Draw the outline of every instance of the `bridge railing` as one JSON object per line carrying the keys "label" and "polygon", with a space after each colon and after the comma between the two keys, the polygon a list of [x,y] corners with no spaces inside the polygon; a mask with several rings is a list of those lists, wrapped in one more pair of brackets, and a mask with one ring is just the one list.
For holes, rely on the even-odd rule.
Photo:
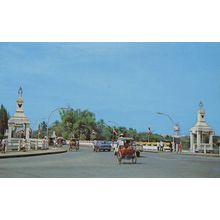
{"label": "bridge railing", "polygon": [[28,151],[32,149],[34,150],[45,149],[46,149],[46,144],[45,139],[29,139],[29,140],[25,142],[21,139],[14,138],[9,141],[8,142],[5,151],[12,151],[16,150],[19,151],[23,148]]}

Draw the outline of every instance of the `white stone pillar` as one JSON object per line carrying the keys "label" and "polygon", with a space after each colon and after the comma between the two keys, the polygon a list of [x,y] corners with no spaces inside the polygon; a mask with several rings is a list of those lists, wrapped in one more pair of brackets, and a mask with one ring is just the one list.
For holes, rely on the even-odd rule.
{"label": "white stone pillar", "polygon": [[204,145],[204,154],[208,153],[207,152],[207,144],[206,143],[202,144]]}
{"label": "white stone pillar", "polygon": [[195,153],[195,136],[194,133],[192,138],[194,139],[192,139],[193,143],[193,153]]}
{"label": "white stone pillar", "polygon": [[193,148],[194,150],[194,139],[192,131],[190,134],[190,151],[194,153]]}
{"label": "white stone pillar", "polygon": [[200,133],[200,143],[202,147],[203,145],[203,151],[205,155],[207,152],[207,146],[204,140],[204,135],[202,131]]}
{"label": "white stone pillar", "polygon": [[12,128],[9,124],[8,133],[8,143],[11,143],[12,133]]}
{"label": "white stone pillar", "polygon": [[29,141],[30,133],[30,129],[29,124],[26,124],[25,128],[26,126],[25,136],[27,141],[28,139]]}
{"label": "white stone pillar", "polygon": [[211,147],[212,149],[213,147],[213,133],[211,133],[209,137],[209,144]]}
{"label": "white stone pillar", "polygon": [[201,135],[199,131],[197,131],[197,148],[200,147],[201,143]]}

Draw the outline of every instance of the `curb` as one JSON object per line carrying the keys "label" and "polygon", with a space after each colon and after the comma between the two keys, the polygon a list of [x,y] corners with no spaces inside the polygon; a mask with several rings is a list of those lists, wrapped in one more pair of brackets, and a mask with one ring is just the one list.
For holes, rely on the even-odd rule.
{"label": "curb", "polygon": [[140,152],[143,153],[159,153],[159,151],[142,151],[144,152]]}
{"label": "curb", "polygon": [[[205,154],[197,153],[199,154],[195,153],[196,154],[188,153],[184,153],[178,154],[175,152],[174,152],[170,154],[177,155],[181,155],[194,156],[209,157],[218,157],[216,158],[220,157],[220,155],[218,154]],[[143,151],[145,152],[141,152],[144,153],[161,153],[158,151]],[[167,153],[171,153],[169,152],[163,152],[164,154]]]}
{"label": "curb", "polygon": [[186,153],[182,153],[180,154],[176,154],[179,155],[184,155],[195,156],[208,157],[220,157],[220,155],[218,154],[194,154]]}
{"label": "curb", "polygon": [[8,154],[4,154],[0,155],[0,159],[14,158],[25,157],[40,156],[44,155],[57,154],[65,153],[68,151],[66,150],[58,150],[60,151],[55,151],[39,152],[35,153],[31,152],[32,153],[26,152],[28,153],[14,154],[12,155]]}

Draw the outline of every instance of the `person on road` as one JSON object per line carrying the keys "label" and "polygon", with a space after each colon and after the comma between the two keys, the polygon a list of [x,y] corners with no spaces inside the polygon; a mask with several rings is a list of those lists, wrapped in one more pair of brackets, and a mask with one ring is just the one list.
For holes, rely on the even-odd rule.
{"label": "person on road", "polygon": [[119,141],[118,139],[118,144],[119,148],[122,148],[123,147],[125,143],[124,142],[121,138],[123,138],[123,134],[120,134]]}
{"label": "person on road", "polygon": [[160,151],[163,151],[164,145],[163,141],[160,141]]}
{"label": "person on road", "polygon": [[77,139],[76,142],[76,146],[79,151],[80,144],[79,139]]}
{"label": "person on road", "polygon": [[42,142],[42,149],[46,150],[48,142],[47,139],[47,137],[45,136]]}
{"label": "person on road", "polygon": [[27,147],[28,143],[26,139],[24,138],[22,141],[21,145],[20,146],[20,150],[23,150],[21,151],[26,152],[28,147],[28,145]]}
{"label": "person on road", "polygon": [[157,151],[160,151],[160,145],[158,141],[157,144]]}
{"label": "person on road", "polygon": [[3,139],[1,145],[2,143],[2,153],[6,153],[7,146],[8,142],[6,138]]}
{"label": "person on road", "polygon": [[171,142],[169,142],[170,150],[170,152],[173,152],[173,143]]}
{"label": "person on road", "polygon": [[177,143],[177,155],[178,153],[181,154],[182,152],[182,146],[181,141],[178,145]]}

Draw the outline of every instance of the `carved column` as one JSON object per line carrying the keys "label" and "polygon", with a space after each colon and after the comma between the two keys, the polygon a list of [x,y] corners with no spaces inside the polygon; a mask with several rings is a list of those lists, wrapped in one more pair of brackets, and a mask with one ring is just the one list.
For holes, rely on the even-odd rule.
{"label": "carved column", "polygon": [[190,151],[194,153],[195,152],[194,141],[194,136],[192,132],[190,134]]}
{"label": "carved column", "polygon": [[25,139],[28,140],[29,140],[30,134],[30,126],[31,125],[27,124],[24,126],[26,127],[25,132]]}
{"label": "carved column", "polygon": [[212,149],[213,147],[213,133],[210,133],[209,138],[209,143],[211,147]]}
{"label": "carved column", "polygon": [[8,143],[12,142],[11,141],[12,135],[12,130],[13,130],[11,126],[9,124],[8,133]]}
{"label": "carved column", "polygon": [[201,143],[201,135],[200,131],[197,131],[197,148],[200,147]]}

